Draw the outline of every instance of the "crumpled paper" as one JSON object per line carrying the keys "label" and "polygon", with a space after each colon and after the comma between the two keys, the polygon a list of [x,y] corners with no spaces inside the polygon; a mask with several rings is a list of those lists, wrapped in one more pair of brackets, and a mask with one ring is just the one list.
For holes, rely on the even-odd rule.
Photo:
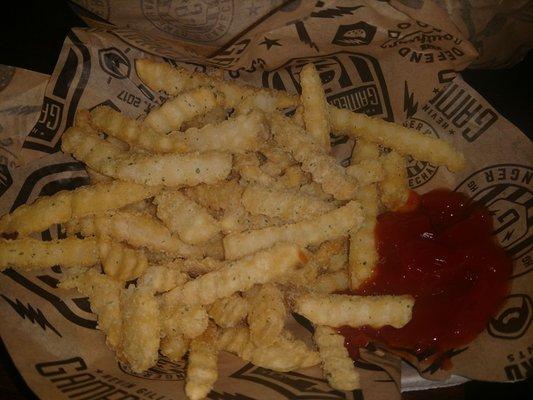
{"label": "crumpled paper", "polygon": [[[223,68],[226,77],[297,93],[299,69],[307,62],[314,62],[321,76],[329,103],[396,122],[449,141],[462,150],[470,163],[464,172],[452,174],[442,167],[410,159],[407,166],[410,186],[421,193],[439,186],[462,191],[487,205],[494,212],[496,236],[515,262],[511,292],[501,310],[474,342],[427,366],[413,361],[425,379],[438,380],[454,375],[446,384],[461,382],[457,376],[492,381],[510,381],[524,379],[531,369],[531,322],[533,318],[531,242],[529,214],[532,203],[532,144],[455,73],[470,64],[478,54],[453,23],[443,18],[437,27],[428,23],[436,14],[447,15],[437,4],[413,18],[391,2],[292,2],[254,9],[260,2],[249,1],[236,8],[233,2],[189,1],[181,9],[166,2],[144,1],[130,5],[122,21],[130,21],[130,27],[112,28],[100,19],[101,29],[74,29],[68,36],[44,94],[37,121],[30,130],[19,124],[6,137],[21,138],[19,147],[7,148],[17,161],[1,164],[0,213],[5,213],[36,198],[88,183],[83,165],[59,151],[61,134],[72,124],[76,110],[106,104],[136,118],[162,102],[165,97],[148,89],[136,75],[134,59],[151,57],[199,71]],[[35,393],[43,399],[73,398],[182,399],[183,395],[184,362],[174,363],[161,356],[156,367],[138,375],[116,361],[111,351],[106,348],[87,300],[74,291],[56,289],[60,268],[34,273],[19,273],[9,269],[0,274],[0,333],[17,367]],[[332,390],[325,382],[318,367],[291,373],[279,373],[252,366],[225,352],[219,361],[219,378],[208,399],[399,399],[402,381],[412,390],[431,386],[424,380],[408,378],[398,358],[373,346],[361,352],[362,358],[356,362],[362,374],[362,389],[349,394]],[[120,2],[85,1],[93,20],[100,13],[120,16]],[[343,136],[333,136],[334,153],[342,163],[347,161],[354,142]],[[61,236],[60,229],[56,226],[40,234],[44,240]],[[309,334],[298,320],[289,326],[308,341]],[[13,81],[5,90],[24,93]],[[447,359],[454,365],[450,371],[440,368]],[[19,106],[35,103],[21,95]],[[5,104],[0,91],[0,111]]]}

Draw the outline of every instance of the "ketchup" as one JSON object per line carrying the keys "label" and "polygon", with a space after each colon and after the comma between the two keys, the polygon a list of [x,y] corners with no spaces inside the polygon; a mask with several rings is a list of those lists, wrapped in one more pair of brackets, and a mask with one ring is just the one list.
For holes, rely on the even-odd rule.
{"label": "ketchup", "polygon": [[353,294],[363,295],[408,294],[416,298],[411,321],[399,330],[388,326],[378,329],[340,327],[339,332],[345,336],[345,343],[352,357],[357,357],[358,348],[370,343],[384,344],[393,351],[408,352],[423,360],[428,355],[436,356],[471,342],[486,326],[492,315],[496,313],[508,292],[508,286],[513,264],[492,236],[493,227],[491,214],[487,209],[473,202],[465,195],[447,190],[435,190],[420,196],[413,193],[407,205],[400,211],[379,215],[375,232],[379,257],[374,276]]}

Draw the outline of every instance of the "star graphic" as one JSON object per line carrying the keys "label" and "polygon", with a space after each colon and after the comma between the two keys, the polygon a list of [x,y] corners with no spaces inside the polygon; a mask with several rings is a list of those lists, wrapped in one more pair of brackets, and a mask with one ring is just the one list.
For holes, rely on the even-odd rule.
{"label": "star graphic", "polygon": [[455,133],[456,132],[452,129],[451,128],[448,132],[450,133],[448,134],[454,135]]}
{"label": "star graphic", "polygon": [[276,46],[283,46],[279,43],[279,39],[270,39],[266,37],[264,37],[264,41],[259,44],[261,45],[265,45],[268,51],[271,47]]}
{"label": "star graphic", "polygon": [[433,88],[433,93],[437,94],[437,92],[438,94],[440,90],[437,88]]}

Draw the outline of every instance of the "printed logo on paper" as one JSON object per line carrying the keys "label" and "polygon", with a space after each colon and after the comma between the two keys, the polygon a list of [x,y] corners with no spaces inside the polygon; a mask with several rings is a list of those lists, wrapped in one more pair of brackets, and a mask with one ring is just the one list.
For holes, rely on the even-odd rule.
{"label": "printed logo on paper", "polygon": [[200,42],[211,42],[220,38],[225,35],[231,25],[234,12],[233,0],[192,0],[184,2],[174,2],[163,0],[142,0],[141,3],[142,10],[146,18],[158,29],[166,33],[182,39]]}
{"label": "printed logo on paper", "polygon": [[129,59],[122,51],[115,47],[100,49],[98,52],[98,56],[99,64],[102,70],[111,76],[117,79],[125,79],[129,77],[131,70],[131,63]]}
{"label": "printed logo on paper", "polygon": [[531,232],[533,205],[533,168],[516,164],[499,164],[487,167],[474,173],[467,178],[457,187],[456,191],[465,192],[474,200],[486,206],[493,215],[494,234],[500,244],[514,261],[513,277],[518,277],[533,271],[533,236]]}
{"label": "printed logo on paper", "polygon": [[289,399],[294,399],[298,398],[302,399],[331,400],[339,400],[348,398],[344,392],[337,391],[331,388],[324,379],[316,378],[295,372],[278,372],[264,368],[255,366],[249,362],[242,368],[231,375],[232,378],[246,380],[263,385],[275,391]]}
{"label": "printed logo on paper", "polygon": [[524,294],[514,294],[507,297],[503,309],[494,317],[490,321],[487,329],[489,334],[494,337],[504,339],[516,339],[522,337],[527,331],[533,319],[533,303],[530,297]]}
{"label": "printed logo on paper", "polygon": [[367,23],[363,21],[354,24],[346,25],[340,25],[338,28],[334,38],[333,39],[332,44],[343,46],[349,46],[368,45],[373,39],[376,32],[376,27]]}
{"label": "printed logo on paper", "polygon": [[[417,160],[411,156],[407,156],[407,170],[408,182],[411,189],[414,189],[424,185],[434,177],[439,167],[426,161],[421,161]],[[406,120],[403,124],[403,126],[413,129],[415,129],[423,134],[438,138],[439,137],[435,129],[427,122],[421,119],[412,117]]]}
{"label": "printed logo on paper", "polygon": [[185,379],[186,362],[183,360],[176,362],[172,361],[165,356],[160,354],[156,365],[147,370],[140,373],[132,371],[128,365],[118,362],[119,368],[125,373],[129,375],[150,380],[173,381],[181,381]]}
{"label": "printed logo on paper", "polygon": [[327,55],[312,57],[290,59],[285,64],[273,71],[262,73],[262,85],[266,87],[292,92],[296,91],[301,92],[299,81],[299,73],[304,65],[312,62],[319,72],[328,102],[338,107],[348,109],[387,120],[392,121],[393,116],[388,93],[380,66],[376,59],[365,54],[343,51]]}
{"label": "printed logo on paper", "polygon": [[420,21],[414,22],[404,22],[400,23],[388,30],[388,40],[381,44],[381,48],[387,49],[391,48],[396,49],[399,55],[410,62],[417,64],[426,64],[438,62],[458,60],[464,58],[464,53],[460,46],[462,42],[460,38],[424,23]]}

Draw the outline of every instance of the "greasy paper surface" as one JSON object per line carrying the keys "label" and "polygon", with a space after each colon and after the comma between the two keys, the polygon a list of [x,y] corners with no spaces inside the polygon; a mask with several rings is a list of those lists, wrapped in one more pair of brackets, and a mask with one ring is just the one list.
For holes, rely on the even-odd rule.
{"label": "greasy paper surface", "polygon": [[[328,99],[333,104],[403,124],[452,142],[465,153],[470,165],[458,175],[421,161],[409,160],[408,173],[411,186],[420,192],[442,186],[463,191],[483,202],[495,213],[496,236],[515,261],[512,292],[502,310],[475,342],[450,354],[453,370],[440,371],[439,364],[421,366],[422,374],[429,379],[443,378],[451,373],[477,379],[501,381],[523,379],[530,368],[533,312],[530,217],[533,149],[530,142],[454,73],[470,64],[477,54],[454,23],[442,18],[435,28],[427,23],[444,10],[429,3],[415,18],[385,2],[294,2],[271,13],[254,25],[258,17],[245,7],[233,8],[232,24],[227,29],[236,39],[227,44],[225,35],[209,43],[195,42],[193,37],[168,39],[163,47],[157,39],[137,41],[141,31],[114,31],[74,30],[68,37],[46,90],[38,121],[30,130],[10,130],[9,137],[25,138],[15,152],[17,164],[1,164],[0,214],[41,196],[88,183],[82,164],[59,152],[60,136],[73,121],[76,110],[107,104],[133,117],[140,116],[165,99],[149,90],[137,77],[133,60],[151,55],[136,48],[134,43],[153,54],[159,45],[167,55],[191,61],[180,65],[202,71],[211,70],[214,65],[234,70],[226,75],[258,85],[298,92],[298,73],[303,63],[314,62],[321,74]],[[32,389],[42,398],[80,398],[101,393],[111,398],[165,399],[183,399],[184,363],[172,363],[162,357],[156,367],[138,377],[119,364],[105,345],[86,300],[76,292],[56,289],[58,269],[23,275],[9,269],[0,275],[0,332],[13,359]],[[357,363],[362,373],[362,390],[350,394],[331,390],[322,378],[319,367],[283,375],[247,364],[230,355],[221,355],[219,378],[209,399],[300,399],[390,399],[399,398],[400,361],[378,349],[368,349]],[[198,1],[177,12],[191,26],[211,27],[214,2]],[[334,136],[335,154],[346,163],[353,141]],[[106,4],[108,15],[121,15],[113,6],[116,2],[86,1],[87,8]],[[128,12],[137,28],[144,15],[133,7]],[[58,236],[58,226],[41,234],[44,239]],[[291,326],[309,341],[308,332],[295,322]],[[26,89],[8,88],[16,93]]]}

